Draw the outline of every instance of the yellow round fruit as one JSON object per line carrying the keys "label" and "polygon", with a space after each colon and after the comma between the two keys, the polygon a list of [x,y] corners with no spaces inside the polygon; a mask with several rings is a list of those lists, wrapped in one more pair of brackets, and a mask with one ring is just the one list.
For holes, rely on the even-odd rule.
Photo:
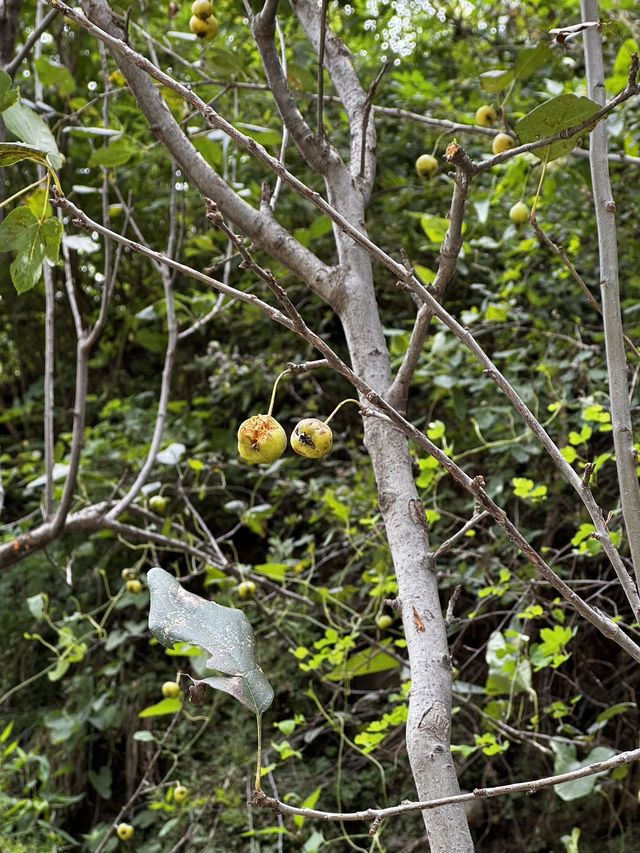
{"label": "yellow round fruit", "polygon": [[376,619],[376,626],[381,630],[386,630],[391,627],[393,623],[393,619],[390,615],[386,614],[380,614]]}
{"label": "yellow round fruit", "polygon": [[491,127],[496,122],[498,117],[495,109],[489,105],[483,105],[476,111],[475,116],[476,122],[479,126],[486,127]]}
{"label": "yellow round fruit", "polygon": [[253,597],[256,591],[256,584],[252,581],[248,580],[240,583],[237,588],[237,593],[239,598],[245,600],[249,598]]}
{"label": "yellow round fruit", "polygon": [[174,681],[165,681],[162,686],[162,693],[165,698],[177,698],[180,694],[180,687],[178,683]]}
{"label": "yellow round fruit", "polygon": [[212,13],[212,7],[209,0],[194,0],[191,7],[192,14],[197,17],[206,20]]}
{"label": "yellow round fruit", "polygon": [[237,436],[238,442],[238,452],[242,459],[252,464],[270,464],[283,455],[287,445],[287,439],[284,429],[274,418],[269,415],[258,414],[244,421],[239,428]]}
{"label": "yellow round fruit", "polygon": [[306,418],[298,423],[292,433],[290,440],[291,447],[298,454],[304,457],[315,459],[323,458],[331,451],[333,442],[333,435],[329,426],[324,422],[315,418]]}
{"label": "yellow round fruit", "polygon": [[423,154],[418,157],[415,164],[416,171],[419,176],[425,178],[431,178],[438,172],[438,161],[433,155],[427,154]]}
{"label": "yellow round fruit", "polygon": [[529,220],[530,212],[526,203],[519,201],[510,208],[509,215],[511,221],[517,225],[523,224]]}
{"label": "yellow round fruit", "polygon": [[495,155],[499,154],[512,148],[514,144],[512,137],[505,133],[499,133],[494,137],[492,145],[492,150]]}
{"label": "yellow round fruit", "polygon": [[116,833],[119,839],[126,842],[132,839],[135,831],[133,826],[127,823],[120,823],[116,828]]}
{"label": "yellow round fruit", "polygon": [[168,504],[168,499],[160,495],[153,495],[149,500],[149,508],[151,511],[160,515],[164,515]]}
{"label": "yellow round fruit", "polygon": [[135,594],[139,594],[143,590],[143,586],[140,580],[136,579],[132,579],[127,581],[126,588],[129,593]]}
{"label": "yellow round fruit", "polygon": [[175,802],[179,804],[185,801],[188,796],[188,790],[185,786],[181,785],[177,785],[174,790],[173,794]]}
{"label": "yellow round fruit", "polygon": [[205,37],[209,29],[207,21],[195,15],[190,18],[189,24],[189,28],[191,32],[201,38]]}
{"label": "yellow round fruit", "polygon": [[219,24],[217,18],[212,14],[207,18],[205,22],[207,25],[207,30],[202,37],[206,40],[210,40],[214,38],[217,34],[219,28]]}

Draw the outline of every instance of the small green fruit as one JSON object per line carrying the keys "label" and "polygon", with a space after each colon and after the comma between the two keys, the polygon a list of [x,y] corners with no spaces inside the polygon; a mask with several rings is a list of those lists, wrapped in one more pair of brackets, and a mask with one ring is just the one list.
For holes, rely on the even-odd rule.
{"label": "small green fruit", "polygon": [[212,7],[209,0],[194,0],[191,7],[192,14],[197,17],[206,20],[212,13]]}
{"label": "small green fruit", "polygon": [[132,579],[127,581],[126,588],[129,593],[135,594],[139,594],[143,590],[143,586],[139,579]]}
{"label": "small green fruit", "polygon": [[484,127],[491,127],[496,122],[498,117],[495,109],[489,105],[482,105],[476,112],[475,117],[477,125]]}
{"label": "small green fruit", "polygon": [[514,144],[512,137],[505,133],[499,133],[494,138],[492,144],[492,149],[494,156],[512,148]]}
{"label": "small green fruit", "polygon": [[207,25],[207,30],[202,37],[206,40],[211,40],[216,36],[219,29],[219,24],[217,19],[214,15],[210,15],[205,22]]}
{"label": "small green fruit", "polygon": [[244,421],[238,429],[238,452],[243,459],[251,464],[270,464],[282,456],[287,446],[287,438],[283,428],[274,418],[269,415],[258,414]]}
{"label": "small green fruit", "polygon": [[291,436],[290,443],[293,450],[298,454],[307,458],[318,459],[327,455],[332,450],[333,438],[332,430],[326,423],[316,418],[305,418],[297,424]]}
{"label": "small green fruit", "polygon": [[192,33],[197,35],[200,39],[208,40],[214,38],[218,31],[219,25],[217,20],[214,15],[209,15],[206,19],[193,15],[190,19],[189,24],[189,28]]}
{"label": "small green fruit", "polygon": [[177,785],[174,790],[173,794],[175,802],[179,804],[185,801],[188,795],[188,790],[185,786],[181,785]]}
{"label": "small green fruit", "polygon": [[135,831],[133,826],[127,823],[120,823],[116,828],[116,833],[119,839],[126,842],[132,839]]}
{"label": "small green fruit", "polygon": [[386,630],[391,627],[393,623],[393,619],[390,615],[386,614],[380,614],[376,619],[376,626],[381,630]]}
{"label": "small green fruit", "polygon": [[526,203],[519,201],[510,208],[509,215],[511,221],[517,225],[523,224],[529,220],[530,212]]}
{"label": "small green fruit", "polygon": [[159,495],[153,495],[149,500],[149,507],[151,511],[156,513],[160,515],[164,515],[168,504],[168,500],[164,497]]}
{"label": "small green fruit", "polygon": [[245,600],[249,598],[253,597],[256,591],[256,584],[252,581],[244,581],[239,584],[237,588],[237,593],[239,598]]}
{"label": "small green fruit", "polygon": [[438,172],[438,162],[435,157],[429,154],[424,154],[419,156],[415,164],[416,171],[419,176],[425,178],[431,178]]}
{"label": "small green fruit", "polygon": [[173,699],[179,696],[181,691],[178,683],[174,681],[165,681],[162,686],[162,693],[165,698]]}

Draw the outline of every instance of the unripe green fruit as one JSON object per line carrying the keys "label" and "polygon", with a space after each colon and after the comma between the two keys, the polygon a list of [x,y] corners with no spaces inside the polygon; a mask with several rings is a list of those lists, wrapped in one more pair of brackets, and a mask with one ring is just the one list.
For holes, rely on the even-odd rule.
{"label": "unripe green fruit", "polygon": [[238,452],[243,459],[251,464],[270,464],[283,455],[287,445],[287,438],[283,428],[274,418],[269,415],[258,414],[244,421],[238,429]]}
{"label": "unripe green fruit", "polygon": [[212,7],[209,0],[194,0],[191,7],[192,14],[197,17],[206,20],[212,13]]}
{"label": "unripe green fruit", "polygon": [[297,424],[290,438],[291,447],[296,453],[307,458],[317,459],[322,458],[331,451],[333,442],[333,435],[329,426],[324,422],[315,418],[305,418]]}
{"label": "unripe green fruit", "polygon": [[500,133],[494,137],[492,145],[492,152],[496,155],[508,150],[513,147],[514,143],[513,139],[508,134]]}
{"label": "unripe green fruit", "polygon": [[490,127],[496,122],[497,118],[496,110],[491,105],[482,105],[476,112],[475,117],[477,125],[484,127]]}
{"label": "unripe green fruit", "polygon": [[415,164],[416,171],[419,176],[425,178],[429,178],[435,175],[438,170],[438,162],[435,157],[429,154],[424,154],[419,156]]}
{"label": "unripe green fruit", "polygon": [[126,586],[127,591],[133,594],[139,594],[143,590],[143,586],[139,579],[133,579],[127,581]]}
{"label": "unripe green fruit", "polygon": [[177,698],[180,694],[180,687],[178,683],[174,681],[168,681],[163,683],[162,688],[162,693],[165,698],[171,698],[169,699]]}
{"label": "unripe green fruit", "polygon": [[393,623],[393,619],[390,615],[386,614],[380,614],[376,619],[376,626],[381,630],[385,630],[391,627]]}
{"label": "unripe green fruit", "polygon": [[153,495],[149,500],[149,508],[154,512],[160,515],[164,515],[168,504],[168,500],[164,497],[159,495]]}
{"label": "unripe green fruit", "polygon": [[116,833],[119,839],[123,841],[128,841],[132,839],[135,831],[133,826],[127,823],[120,823],[116,828]]}
{"label": "unripe green fruit", "polygon": [[511,207],[509,214],[511,221],[517,225],[523,224],[529,220],[530,212],[526,203],[520,201]]}
{"label": "unripe green fruit", "polygon": [[185,801],[188,795],[188,790],[185,786],[181,785],[177,785],[174,790],[173,794],[175,802],[179,804]]}
{"label": "unripe green fruit", "polygon": [[245,600],[251,597],[255,594],[256,590],[256,584],[252,581],[244,581],[239,584],[237,588],[237,593],[239,598]]}

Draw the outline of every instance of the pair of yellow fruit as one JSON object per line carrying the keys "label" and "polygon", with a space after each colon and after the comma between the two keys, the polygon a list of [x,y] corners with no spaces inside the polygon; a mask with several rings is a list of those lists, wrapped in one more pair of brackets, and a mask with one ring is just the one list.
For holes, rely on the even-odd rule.
{"label": "pair of yellow fruit", "polygon": [[[496,110],[490,105],[484,105],[477,109],[475,116],[476,122],[480,127],[492,127],[498,118]],[[494,138],[492,144],[492,150],[494,155],[499,154],[513,147],[514,141],[512,137],[505,133],[498,133]]]}
{"label": "pair of yellow fruit", "polygon": [[189,30],[203,40],[210,40],[214,38],[218,32],[219,26],[218,21],[213,14],[213,10],[209,0],[194,0],[191,8],[192,14],[189,23]]}
{"label": "pair of yellow fruit", "polygon": [[[284,429],[271,415],[258,414],[251,417],[241,424],[238,431],[238,451],[241,458],[251,464],[270,464],[282,456],[287,446],[287,438]],[[320,459],[327,455],[332,450],[333,438],[332,431],[325,421],[314,418],[305,418],[296,425],[290,439],[291,447],[297,454],[307,458]]]}

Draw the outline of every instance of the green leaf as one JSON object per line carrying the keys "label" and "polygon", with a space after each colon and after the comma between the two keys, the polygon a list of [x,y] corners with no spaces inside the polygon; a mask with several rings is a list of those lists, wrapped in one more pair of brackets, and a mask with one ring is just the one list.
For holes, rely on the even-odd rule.
{"label": "green leaf", "polygon": [[149,629],[160,642],[169,647],[177,641],[192,643],[206,650],[209,655],[207,666],[232,677],[224,678],[215,676],[203,680],[210,686],[228,693],[234,697],[257,715],[262,714],[272,704],[274,692],[256,661],[255,640],[253,630],[245,614],[236,608],[224,607],[185,590],[176,579],[162,569],[155,567],[150,570],[147,577],[151,598]]}
{"label": "green leaf", "polygon": [[45,57],[40,57],[35,60],[35,65],[43,85],[47,88],[56,89],[61,96],[65,98],[72,94],[76,87],[75,79],[70,71],[66,66],[56,63]]}
{"label": "green leaf", "polygon": [[88,780],[102,799],[111,799],[112,794],[111,790],[112,780],[112,774],[110,768],[105,765],[100,768],[99,773],[92,770],[88,770]]}
{"label": "green leaf", "polygon": [[108,168],[117,167],[126,164],[140,149],[132,140],[124,138],[119,138],[109,143],[107,146],[95,149],[92,153],[88,163],[90,167],[100,166]]}
{"label": "green leaf", "polygon": [[[570,94],[563,94],[537,107],[521,119],[516,126],[516,132],[521,143],[529,143],[558,133],[581,123],[597,113],[601,107],[587,97],[580,97]],[[535,155],[541,159],[550,161],[570,153],[576,145],[580,134],[576,134],[568,139],[562,139],[549,146],[534,151]]]}
{"label": "green leaf", "polygon": [[0,167],[4,167],[9,166],[26,159],[32,160],[47,168],[49,165],[46,152],[23,143],[13,142],[11,143],[0,143]]}
{"label": "green leaf", "polygon": [[11,88],[12,84],[11,78],[4,70],[0,69],[0,113],[1,113],[16,102],[18,98],[18,94],[17,90]]}
{"label": "green leaf", "polygon": [[425,286],[428,286],[434,282],[436,276],[434,272],[428,268],[420,265],[415,265],[414,269],[417,275]]}
{"label": "green leaf", "polygon": [[42,238],[46,257],[53,264],[58,263],[60,247],[63,231],[62,223],[55,217],[50,217],[43,223],[42,230]]}
{"label": "green leaf", "polygon": [[3,112],[3,119],[7,127],[18,139],[27,144],[46,153],[50,162],[54,169],[61,169],[63,159],[59,151],[55,140],[49,128],[37,113],[23,103],[19,102],[14,104]]}
{"label": "green leaf", "polygon": [[138,715],[141,718],[147,718],[172,714],[179,712],[183,706],[180,698],[166,698],[155,704],[141,710]]}
{"label": "green leaf", "polygon": [[394,657],[373,647],[351,655],[344,663],[338,666],[325,677],[330,681],[343,681],[355,677],[399,668],[399,661]]}
{"label": "green leaf", "polygon": [[518,54],[513,70],[514,77],[518,80],[526,80],[541,68],[550,63],[553,57],[553,51],[545,44],[541,44],[535,47],[527,48],[522,49]]}
{"label": "green leaf", "polygon": [[62,232],[62,224],[54,217],[41,222],[27,206],[21,206],[11,211],[0,225],[0,252],[13,251],[17,253],[10,267],[12,280],[18,293],[26,292],[37,284],[41,276],[43,262],[46,256],[52,262],[57,262]]}
{"label": "green leaf", "polygon": [[[555,756],[554,763],[554,773],[559,774],[579,769],[593,763],[606,760],[616,754],[616,750],[603,746],[595,747],[584,760],[578,761],[576,757],[576,748],[574,744],[570,744],[552,739],[551,746]],[[604,774],[599,773],[589,776],[558,784],[554,786],[555,793],[566,802],[586,797],[593,791],[596,785],[597,777]]]}
{"label": "green leaf", "polygon": [[[322,790],[322,786],[318,786],[300,805],[300,808],[314,809],[317,804]],[[298,815],[293,816],[294,825],[299,829],[303,827],[305,820],[304,816]]]}
{"label": "green leaf", "polygon": [[480,74],[480,84],[485,91],[492,93],[503,91],[507,88],[513,79],[513,73],[505,69],[496,69]]}
{"label": "green leaf", "polygon": [[420,222],[422,228],[429,240],[438,244],[442,243],[447,232],[450,224],[449,220],[445,218],[429,214],[426,214],[421,217]]}

